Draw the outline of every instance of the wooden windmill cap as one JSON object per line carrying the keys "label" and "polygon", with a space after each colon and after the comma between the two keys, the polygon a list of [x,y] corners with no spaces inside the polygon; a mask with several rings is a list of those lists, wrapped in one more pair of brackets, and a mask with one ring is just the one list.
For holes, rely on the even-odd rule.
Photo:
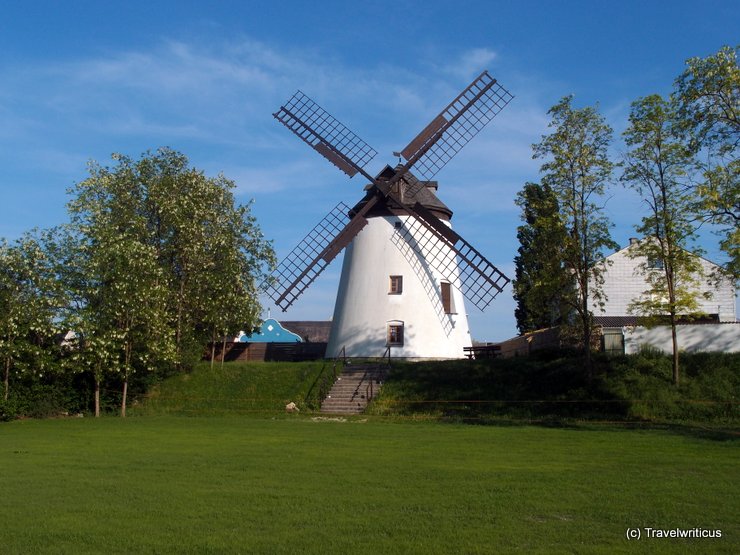
{"label": "wooden windmill cap", "polygon": [[[403,200],[403,204],[410,207],[416,204],[417,202],[432,212],[439,218],[443,220],[450,220],[453,214],[452,210],[439,199],[435,192],[438,188],[438,181],[419,181],[411,172],[407,172],[399,182],[400,190],[396,191]],[[367,213],[365,217],[373,217],[393,215],[408,215],[407,211],[387,196]],[[363,207],[365,203],[377,193],[371,183],[365,187],[367,195],[350,210],[350,217]],[[388,166],[377,176],[380,178],[390,178],[403,166],[399,165],[394,169]]]}

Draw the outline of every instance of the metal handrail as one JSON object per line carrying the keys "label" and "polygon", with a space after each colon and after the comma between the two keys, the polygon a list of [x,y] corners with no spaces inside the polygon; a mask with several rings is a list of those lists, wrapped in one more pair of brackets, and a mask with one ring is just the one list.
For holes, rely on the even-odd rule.
{"label": "metal handrail", "polygon": [[334,382],[336,382],[338,376],[337,373],[336,368],[341,356],[342,361],[345,366],[347,363],[347,359],[345,347],[344,345],[334,359],[333,368],[332,370],[333,374]]}
{"label": "metal handrail", "polygon": [[387,346],[382,356],[381,355],[381,359],[385,359],[387,354],[387,364],[389,368],[391,365],[391,345]]}

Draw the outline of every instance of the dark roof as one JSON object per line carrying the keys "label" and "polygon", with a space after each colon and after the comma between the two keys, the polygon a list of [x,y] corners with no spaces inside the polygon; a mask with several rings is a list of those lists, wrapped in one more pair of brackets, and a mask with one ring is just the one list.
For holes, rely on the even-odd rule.
{"label": "dark roof", "polygon": [[332,321],[282,321],[281,324],[284,328],[302,337],[304,341],[311,342],[328,342]]}
{"label": "dark roof", "polygon": [[[407,172],[401,180],[403,184],[403,205],[412,206],[418,202],[423,206],[433,212],[439,217],[448,220],[453,214],[452,210],[439,199],[435,193],[438,187],[437,181],[419,181],[411,172]],[[386,198],[370,211],[368,215],[384,215],[400,208],[396,202],[388,198]],[[357,211],[371,198],[378,193],[372,186],[366,186],[367,194],[349,213],[353,213]],[[381,178],[390,179],[402,166],[398,165],[395,169],[388,166],[377,175]]]}
{"label": "dark roof", "polygon": [[594,316],[594,323],[606,328],[630,326],[636,326],[638,320],[637,316]]}
{"label": "dark roof", "polygon": [[[594,323],[605,328],[615,328],[627,326],[632,326],[643,325],[639,316],[594,316]],[[679,316],[677,325],[696,324],[715,324],[719,323],[719,318],[717,314],[709,314],[692,318],[686,318]]]}

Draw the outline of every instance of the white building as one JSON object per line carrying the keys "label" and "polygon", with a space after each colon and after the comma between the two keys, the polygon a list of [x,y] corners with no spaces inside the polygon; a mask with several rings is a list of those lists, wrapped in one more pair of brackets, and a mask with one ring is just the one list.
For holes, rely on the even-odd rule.
{"label": "white building", "polygon": [[[592,306],[594,315],[600,317],[623,317],[630,316],[628,308],[631,303],[649,293],[650,286],[639,266],[648,261],[644,258],[632,258],[629,251],[637,244],[637,239],[630,239],[630,245],[607,257],[608,264],[605,269],[603,291],[607,298],[603,310],[594,302]],[[707,278],[720,268],[706,259],[698,257],[704,275],[698,278],[698,285],[694,289],[700,312],[704,314],[708,320],[719,322],[736,322],[736,305],[734,284],[728,279],[721,280],[719,284],[714,284]],[[657,266],[655,271],[662,271]]]}
{"label": "white building", "polygon": [[[650,287],[640,266],[648,260],[630,257],[630,250],[635,247],[637,239],[630,239],[630,245],[607,257],[608,264],[605,268],[603,289],[606,299],[603,308],[594,302],[592,308],[596,324],[601,325],[603,332],[603,347],[607,351],[631,354],[639,351],[641,347],[648,346],[668,352],[672,350],[670,327],[660,326],[649,328],[638,325],[638,316],[629,312],[629,307],[632,302],[650,294]],[[712,351],[735,352],[740,351],[740,323],[737,322],[735,289],[733,281],[725,278],[716,283],[708,277],[715,275],[719,266],[699,256],[703,276],[698,276],[697,283],[693,288],[702,317],[693,325],[688,319],[677,329],[679,349],[686,351]],[[654,271],[662,271],[657,263]]]}

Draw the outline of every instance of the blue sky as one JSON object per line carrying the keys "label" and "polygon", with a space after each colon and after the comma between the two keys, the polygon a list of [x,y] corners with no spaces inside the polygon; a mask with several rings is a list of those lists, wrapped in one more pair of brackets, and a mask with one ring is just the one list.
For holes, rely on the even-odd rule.
{"label": "blue sky", "polygon": [[[513,199],[526,181],[537,181],[540,162],[531,160],[531,145],[547,132],[547,109],[565,95],[574,94],[576,107],[597,104],[615,131],[614,156],[624,151],[620,138],[632,100],[653,93],[667,94],[688,57],[710,55],[724,45],[740,43],[740,4],[732,1],[570,1],[454,2],[426,1],[304,2],[86,1],[47,2],[5,0],[0,6],[0,237],[13,239],[34,226],[47,227],[66,221],[67,188],[85,178],[88,159],[108,164],[114,151],[135,157],[164,145],[186,153],[193,165],[212,175],[222,172],[236,182],[239,201],[254,199],[253,211],[281,257],[337,202],[355,203],[362,193],[361,177],[350,180],[278,124],[270,115],[299,87],[381,153],[366,168],[374,174],[476,76],[485,68],[516,96],[510,105],[437,175],[440,197],[454,210],[453,227],[511,277],[520,215]],[[342,261],[337,259],[307,293],[285,315],[273,308],[272,315],[282,319],[330,319]],[[469,306],[472,337],[497,341],[515,335],[514,303],[508,290],[484,314]],[[639,199],[616,183],[610,190],[607,211],[614,223],[613,238],[625,246],[643,210]],[[722,262],[715,237],[704,232],[701,243],[709,259]]]}

